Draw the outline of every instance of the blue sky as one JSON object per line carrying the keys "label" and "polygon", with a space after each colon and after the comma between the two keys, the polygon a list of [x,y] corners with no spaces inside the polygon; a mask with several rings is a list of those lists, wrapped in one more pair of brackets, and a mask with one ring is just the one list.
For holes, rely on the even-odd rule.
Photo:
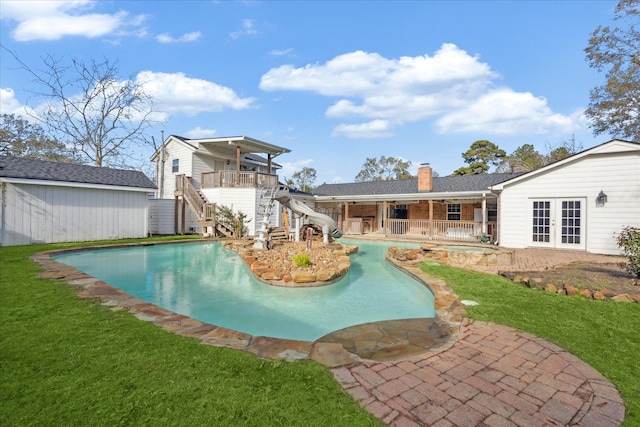
{"label": "blue sky", "polygon": [[[274,160],[283,166],[281,179],[306,166],[317,169],[317,183],[352,182],[368,157],[392,156],[411,161],[414,174],[420,163],[428,162],[443,177],[464,164],[461,154],[476,140],[489,139],[509,154],[523,144],[533,144],[541,153],[574,135],[585,149],[611,139],[606,135],[594,137],[583,114],[589,100],[589,90],[604,82],[604,76],[589,68],[583,53],[591,33],[598,25],[610,25],[616,1],[98,1],[0,1],[0,98],[0,114],[23,114],[33,83],[7,51],[11,51],[32,68],[41,67],[43,56],[118,61],[122,77],[135,76],[155,98],[160,120],[152,132],[158,141],[162,132],[195,138],[245,135],[292,149]],[[138,155],[147,159],[151,153],[143,148]]]}

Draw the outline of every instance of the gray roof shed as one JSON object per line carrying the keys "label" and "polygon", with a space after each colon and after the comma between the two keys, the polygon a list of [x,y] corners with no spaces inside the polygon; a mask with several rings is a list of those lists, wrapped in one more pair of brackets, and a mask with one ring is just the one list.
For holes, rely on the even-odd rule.
{"label": "gray roof shed", "polygon": [[49,181],[96,185],[127,187],[142,189],[155,190],[156,186],[145,174],[139,171],[107,168],[68,163],[63,163],[6,156],[0,156],[0,178]]}

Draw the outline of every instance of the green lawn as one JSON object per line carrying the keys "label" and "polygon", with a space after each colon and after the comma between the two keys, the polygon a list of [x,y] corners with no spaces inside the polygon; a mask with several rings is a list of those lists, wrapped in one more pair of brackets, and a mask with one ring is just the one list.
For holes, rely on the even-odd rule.
{"label": "green lawn", "polygon": [[62,282],[36,278],[41,268],[27,258],[33,253],[76,244],[0,248],[0,418],[1,426],[129,426],[136,425],[159,426],[220,426],[224,425],[297,426],[378,426],[382,423],[367,412],[338,385],[327,368],[313,362],[290,362],[263,360],[245,352],[202,345],[198,340],[175,335],[124,312],[114,312],[96,302],[76,298],[74,289]]}
{"label": "green lawn", "polygon": [[421,267],[426,273],[443,278],[453,289],[460,298],[476,301],[480,305],[468,308],[468,317],[515,327],[549,340],[566,349],[591,365],[617,386],[624,400],[627,411],[624,426],[640,426],[640,304],[587,300],[581,297],[572,297],[550,293],[517,285],[499,276],[471,271],[428,262]]}

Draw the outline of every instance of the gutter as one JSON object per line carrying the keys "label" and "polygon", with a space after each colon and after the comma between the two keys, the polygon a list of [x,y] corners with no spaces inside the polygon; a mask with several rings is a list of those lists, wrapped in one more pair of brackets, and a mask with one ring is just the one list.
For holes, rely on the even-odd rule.
{"label": "gutter", "polygon": [[319,202],[337,202],[342,201],[349,202],[356,201],[365,202],[388,201],[392,200],[397,201],[433,200],[470,199],[481,199],[487,190],[482,191],[466,192],[451,192],[429,193],[386,194],[363,195],[329,196],[314,195],[315,200]]}

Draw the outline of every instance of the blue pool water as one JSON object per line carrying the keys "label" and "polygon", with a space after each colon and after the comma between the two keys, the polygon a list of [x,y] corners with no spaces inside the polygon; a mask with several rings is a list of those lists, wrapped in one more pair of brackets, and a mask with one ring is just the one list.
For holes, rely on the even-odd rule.
{"label": "blue pool water", "polygon": [[189,243],[131,247],[74,252],[55,256],[57,261],[70,265],[136,297],[169,310],[212,324],[255,335],[312,341],[332,332],[349,326],[376,321],[410,318],[431,318],[435,315],[433,295],[427,287],[398,270],[383,259],[390,243],[351,241],[341,239],[342,243],[358,245],[359,254],[351,255],[352,266],[347,276],[335,284],[311,288],[286,288],[270,286],[255,279],[239,256],[223,248],[219,242]]}

